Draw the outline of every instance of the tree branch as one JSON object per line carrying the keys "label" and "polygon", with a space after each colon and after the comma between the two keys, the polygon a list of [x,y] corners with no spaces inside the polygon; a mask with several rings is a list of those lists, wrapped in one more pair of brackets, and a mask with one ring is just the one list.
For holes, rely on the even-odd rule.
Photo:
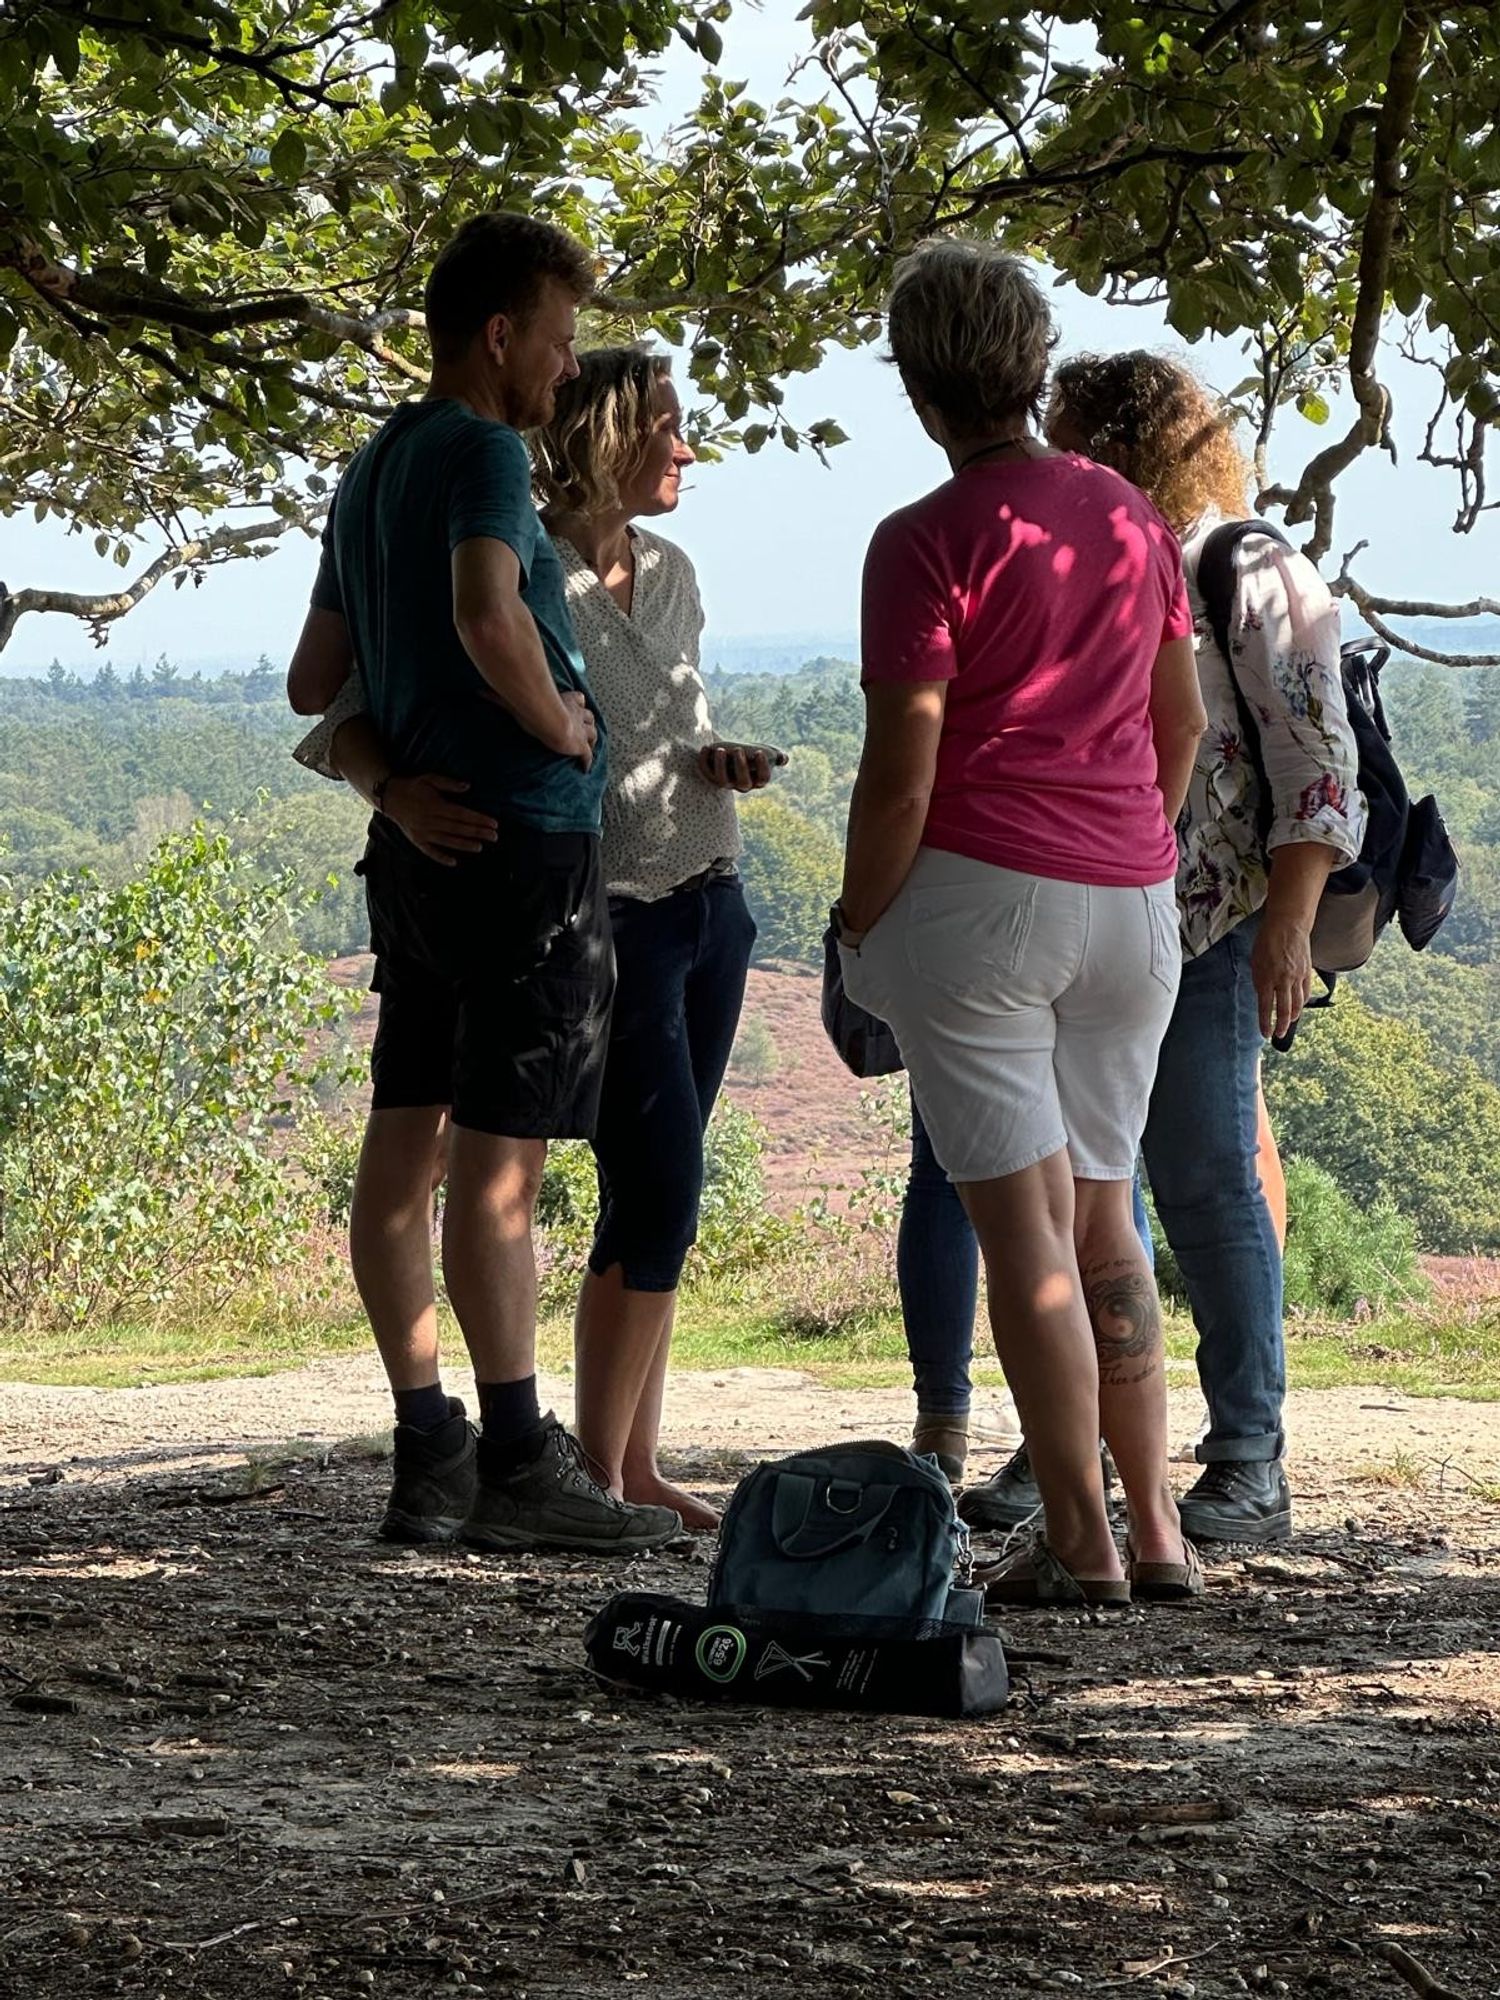
{"label": "tree branch", "polygon": [[1207,54],[1220,42],[1232,34],[1245,22],[1251,19],[1263,4],[1263,0],[1231,0],[1223,8],[1218,19],[1199,36],[1195,45],[1197,53],[1201,56]]}
{"label": "tree branch", "polygon": [[[306,52],[319,43],[273,44],[261,52],[239,50],[216,42],[211,37],[165,26],[158,21],[112,16],[91,5],[63,8],[93,29],[133,35],[210,61],[218,66],[240,68],[255,74],[275,88],[289,107],[299,100],[336,110],[353,109],[353,102],[331,97],[327,85],[304,83],[286,75],[278,65],[287,58]],[[327,40],[344,30],[330,29]]]}
{"label": "tree branch", "polygon": [[107,322],[136,321],[164,326],[189,335],[212,335],[267,324],[301,325],[362,349],[407,379],[426,386],[427,372],[388,345],[385,333],[424,325],[422,314],[410,308],[392,308],[364,317],[326,307],[302,293],[274,294],[229,305],[210,304],[164,288],[136,289],[61,263],[36,239],[15,233],[8,248],[0,251],[0,261],[13,267],[39,294],[61,310],[76,313],[80,308]]}
{"label": "tree branch", "polygon": [[1347,597],[1377,636],[1399,651],[1434,664],[1463,667],[1500,666],[1500,654],[1456,653],[1441,652],[1404,637],[1385,624],[1383,614],[1405,617],[1431,617],[1447,619],[1463,619],[1500,614],[1500,600],[1481,596],[1457,605],[1425,600],[1388,598],[1366,591],[1349,573],[1349,565],[1369,545],[1362,541],[1344,556],[1339,576],[1330,587],[1334,594]]}
{"label": "tree branch", "polygon": [[1383,444],[1396,456],[1389,432],[1390,396],[1376,374],[1378,342],[1386,305],[1391,254],[1400,217],[1403,192],[1402,157],[1411,127],[1429,29],[1425,7],[1408,3],[1392,58],[1374,138],[1371,197],[1363,226],[1357,272],[1357,300],[1350,334],[1349,377],[1359,414],[1343,438],[1317,454],[1306,467],[1284,515],[1289,526],[1313,519],[1315,531],[1303,551],[1316,563],[1332,546],[1335,480],[1370,446]]}
{"label": "tree branch", "polygon": [[133,609],[167,576],[177,571],[193,571],[247,552],[257,554],[267,552],[255,546],[283,535],[290,523],[274,521],[219,528],[193,540],[167,549],[124,589],[114,593],[84,593],[28,587],[12,593],[0,582],[0,653],[5,649],[20,618],[28,613],[51,612],[74,616],[89,622],[96,646],[107,643],[107,627]]}

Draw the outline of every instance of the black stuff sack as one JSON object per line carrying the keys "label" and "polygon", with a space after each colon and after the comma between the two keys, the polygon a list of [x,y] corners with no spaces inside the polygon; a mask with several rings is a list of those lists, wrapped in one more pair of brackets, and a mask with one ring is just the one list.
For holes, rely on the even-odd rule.
{"label": "black stuff sack", "polygon": [[653,1593],[627,1592],[612,1597],[588,1625],[584,1640],[591,1667],[601,1679],[697,1700],[936,1717],[978,1717],[999,1712],[1009,1697],[1008,1675],[1002,1642],[995,1633],[933,1621],[818,1617],[719,1605],[707,1607]]}
{"label": "black stuff sack", "polygon": [[900,1072],[905,1065],[891,1027],[854,1001],[846,991],[834,924],[831,920],[823,939],[824,958],[821,1001],[821,1016],[824,1030],[844,1065],[857,1077],[872,1078]]}

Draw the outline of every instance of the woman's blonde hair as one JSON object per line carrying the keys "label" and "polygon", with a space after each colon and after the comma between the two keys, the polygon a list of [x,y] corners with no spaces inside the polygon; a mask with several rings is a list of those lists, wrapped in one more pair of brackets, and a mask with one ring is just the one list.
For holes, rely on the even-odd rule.
{"label": "woman's blonde hair", "polygon": [[1049,356],[1056,339],[1049,306],[1026,264],[996,249],[941,238],[922,245],[898,266],[887,310],[891,356],[913,401],[933,408],[956,437],[977,436],[1039,413]]}
{"label": "woman's blonde hair", "polygon": [[1114,469],[1145,492],[1176,531],[1184,530],[1212,504],[1233,519],[1249,512],[1246,461],[1233,436],[1233,416],[1184,365],[1145,349],[1107,356],[1087,355],[1065,361],[1055,372],[1052,414],[1084,439],[1088,455]]}
{"label": "woman's blonde hair", "polygon": [[620,486],[638,466],[653,421],[656,384],[670,376],[670,359],[639,345],[591,349],[578,354],[579,375],[557,390],[553,418],[531,437],[535,483],[542,511],[593,517],[619,506]]}

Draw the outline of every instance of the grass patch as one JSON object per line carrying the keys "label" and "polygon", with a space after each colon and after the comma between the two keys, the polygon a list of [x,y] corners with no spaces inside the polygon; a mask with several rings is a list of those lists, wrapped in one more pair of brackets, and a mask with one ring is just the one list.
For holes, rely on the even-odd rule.
{"label": "grass patch", "polygon": [[1353,1471],[1350,1476],[1355,1482],[1397,1490],[1415,1491],[1424,1486],[1426,1471],[1422,1462],[1415,1454],[1405,1450],[1397,1450],[1389,1460],[1364,1464]]}
{"label": "grass patch", "polygon": [[30,1331],[18,1335],[0,1334],[0,1382],[23,1382],[50,1386],[120,1388],[267,1375],[292,1369],[321,1358],[367,1350],[370,1336],[362,1317],[353,1313],[286,1320],[278,1313],[231,1308],[184,1324],[134,1323],[76,1331]]}
{"label": "grass patch", "polygon": [[[0,1382],[115,1388],[271,1374],[327,1357],[367,1351],[369,1335],[353,1302],[288,1312],[284,1300],[270,1299],[175,1324],[130,1324],[80,1333],[36,1332],[0,1338]],[[1500,1401],[1500,1299],[1408,1307],[1355,1323],[1294,1319],[1288,1325],[1288,1380],[1293,1388],[1379,1387],[1415,1396],[1450,1395],[1475,1401]],[[767,1286],[761,1300],[742,1304],[688,1293],[681,1304],[673,1363],[679,1369],[777,1368],[799,1370],[831,1388],[906,1387],[910,1379],[899,1315],[893,1310],[839,1308],[823,1323],[804,1309],[789,1316],[786,1299]],[[542,1367],[566,1373],[572,1365],[571,1316],[554,1312],[542,1323],[539,1354]],[[1172,1314],[1166,1322],[1169,1380],[1191,1381],[1195,1336],[1189,1320]],[[975,1378],[983,1386],[999,1386],[1003,1379],[986,1342],[976,1361]],[[451,1324],[443,1337],[450,1353],[459,1343]]]}

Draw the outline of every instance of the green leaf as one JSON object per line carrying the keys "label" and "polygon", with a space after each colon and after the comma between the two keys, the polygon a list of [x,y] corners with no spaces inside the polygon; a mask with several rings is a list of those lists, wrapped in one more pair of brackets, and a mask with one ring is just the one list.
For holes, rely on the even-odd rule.
{"label": "green leaf", "polygon": [[295,127],[286,126],[278,135],[270,151],[270,167],[279,179],[289,182],[299,181],[305,169],[307,160],[307,147],[305,139]]}

